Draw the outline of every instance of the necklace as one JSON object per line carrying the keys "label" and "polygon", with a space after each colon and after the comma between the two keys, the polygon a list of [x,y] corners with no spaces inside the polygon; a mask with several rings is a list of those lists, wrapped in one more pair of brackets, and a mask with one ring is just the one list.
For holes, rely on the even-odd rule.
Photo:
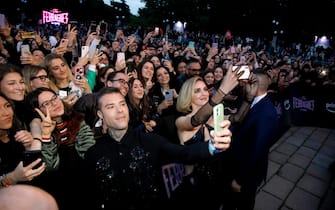
{"label": "necklace", "polygon": [[7,132],[6,134],[2,134],[0,137],[0,141],[6,143],[9,141],[9,137]]}

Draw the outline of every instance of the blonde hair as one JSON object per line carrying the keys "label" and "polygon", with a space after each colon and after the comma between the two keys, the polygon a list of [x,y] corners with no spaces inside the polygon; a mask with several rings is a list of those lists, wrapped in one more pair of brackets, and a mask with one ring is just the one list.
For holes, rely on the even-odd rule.
{"label": "blonde hair", "polygon": [[194,94],[194,88],[197,81],[203,81],[203,79],[199,76],[194,76],[185,81],[181,88],[177,101],[176,106],[177,111],[181,112],[182,113],[190,113],[192,110],[192,106],[191,108],[192,102],[192,98]]}
{"label": "blonde hair", "polygon": [[68,70],[67,73],[67,79],[69,83],[71,81],[73,77],[71,69],[68,64],[65,58],[61,55],[53,53],[51,53],[47,55],[44,60],[44,66],[47,67],[47,68],[49,72],[49,78],[51,82],[49,85],[51,89],[57,92],[59,91],[59,87],[57,86],[57,82],[52,73],[51,68],[51,61],[55,59],[59,59],[63,61],[66,65]]}

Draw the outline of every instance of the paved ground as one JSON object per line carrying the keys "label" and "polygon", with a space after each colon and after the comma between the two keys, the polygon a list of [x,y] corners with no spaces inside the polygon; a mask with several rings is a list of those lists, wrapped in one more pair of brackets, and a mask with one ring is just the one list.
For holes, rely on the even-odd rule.
{"label": "paved ground", "polygon": [[335,160],[335,129],[331,129],[314,127],[291,127],[278,141],[271,149],[269,159],[269,166],[267,182],[263,184],[259,190],[256,200],[255,210],[335,210],[335,180],[328,169],[329,164]]}

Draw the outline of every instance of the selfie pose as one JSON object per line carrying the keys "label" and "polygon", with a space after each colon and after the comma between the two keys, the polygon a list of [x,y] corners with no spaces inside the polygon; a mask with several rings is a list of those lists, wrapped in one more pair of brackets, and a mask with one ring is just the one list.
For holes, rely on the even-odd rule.
{"label": "selfie pose", "polygon": [[[39,121],[34,121],[35,124],[34,137],[40,138],[42,142],[42,152],[43,158],[46,163],[46,173],[41,182],[41,187],[54,195],[60,206],[60,209],[73,209],[81,204],[79,200],[75,201],[75,197],[79,199],[81,194],[84,180],[81,179],[83,159],[84,155],[88,148],[95,144],[93,133],[89,126],[85,122],[83,115],[73,110],[72,107],[66,105],[57,95],[54,91],[48,88],[38,88],[27,95],[27,102],[31,110],[35,110],[40,119]],[[35,129],[39,126],[39,130]]]}
{"label": "selfie pose", "polygon": [[164,184],[161,167],[165,164],[170,163],[186,163],[190,164],[200,160],[206,160],[213,156],[215,153],[223,151],[229,147],[231,135],[229,129],[230,121],[223,121],[221,125],[223,131],[211,137],[216,143],[211,142],[204,142],[187,147],[181,145],[170,143],[162,137],[152,133],[145,133],[141,131],[132,129],[128,127],[129,121],[129,110],[124,96],[116,88],[105,87],[97,94],[98,108],[97,115],[104,120],[108,128],[107,134],[96,140],[96,144],[87,151],[85,158],[87,162],[88,170],[84,175],[88,175],[85,186],[87,190],[85,194],[89,196],[85,201],[90,202],[86,205],[90,209],[166,209],[170,208],[164,188]]}

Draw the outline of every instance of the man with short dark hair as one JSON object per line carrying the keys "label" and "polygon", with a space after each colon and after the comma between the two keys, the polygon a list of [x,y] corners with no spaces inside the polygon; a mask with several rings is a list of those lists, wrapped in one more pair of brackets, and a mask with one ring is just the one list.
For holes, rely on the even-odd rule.
{"label": "man with short dark hair", "polygon": [[268,166],[268,156],[271,146],[275,143],[277,135],[277,130],[279,126],[276,110],[274,105],[268,95],[267,92],[271,79],[263,69],[256,69],[252,72],[256,74],[258,86],[255,98],[251,102],[251,107],[242,122],[241,122],[235,127],[233,132],[234,138],[230,152],[232,158],[229,162],[231,163],[231,168],[227,170],[231,173],[232,181],[230,182],[232,190],[231,196],[224,196],[225,201],[223,203],[225,206],[224,210],[253,210],[254,207],[257,188],[265,180]]}
{"label": "man with short dark hair", "polygon": [[129,117],[129,112],[125,97],[115,88],[105,87],[99,91],[97,98],[98,108],[97,115],[103,120],[107,127],[107,134],[96,140],[96,144],[87,151],[85,158],[87,162],[87,186],[88,194],[92,195],[88,201],[93,206],[89,206],[89,209],[103,208],[104,209],[165,209],[169,208],[167,197],[164,188],[164,182],[162,174],[162,166],[169,163],[194,163],[200,160],[205,161],[214,156],[215,154],[225,150],[229,147],[231,135],[229,128],[230,122],[226,120],[220,125],[224,130],[217,133],[217,136],[211,136],[212,140],[188,146],[171,143],[159,135],[152,133],[145,133],[128,127]]}

